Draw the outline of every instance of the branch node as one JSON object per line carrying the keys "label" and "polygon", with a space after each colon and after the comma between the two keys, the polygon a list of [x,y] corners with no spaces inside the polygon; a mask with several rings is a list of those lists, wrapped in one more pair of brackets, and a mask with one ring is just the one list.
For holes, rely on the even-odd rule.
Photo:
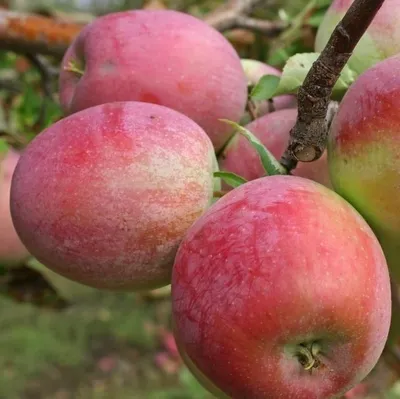
{"label": "branch node", "polygon": [[313,64],[298,92],[298,114],[296,123],[291,131],[288,146],[281,159],[281,163],[290,171],[292,167],[296,167],[298,161],[311,162],[320,158],[325,150],[329,128],[335,111],[333,106],[333,114],[328,115],[331,94],[341,72],[359,41],[382,6],[384,0],[355,0],[334,30],[327,44],[318,58]]}

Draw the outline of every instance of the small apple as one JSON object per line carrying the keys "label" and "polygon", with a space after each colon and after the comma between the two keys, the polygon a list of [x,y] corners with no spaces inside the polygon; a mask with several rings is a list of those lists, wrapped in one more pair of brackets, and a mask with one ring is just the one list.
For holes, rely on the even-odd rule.
{"label": "small apple", "polygon": [[224,145],[232,133],[229,126],[220,121],[221,117],[238,122],[244,113],[247,97],[247,82],[238,54],[226,38],[219,32],[203,21],[188,14],[171,10],[136,10],[113,13],[99,17],[82,30],[67,51],[62,62],[59,85],[60,89],[60,102],[67,115],[92,106],[115,101],[139,101],[163,105],[181,112],[199,124],[211,138],[216,150]]}
{"label": "small apple", "polygon": [[18,163],[12,180],[11,193],[11,213],[16,230],[24,244],[41,263],[55,272],[79,283],[102,289],[119,290],[148,290],[168,285],[177,248],[187,229],[211,204],[215,180],[213,176],[216,162],[213,146],[208,136],[197,124],[181,113],[160,105],[136,102],[115,102],[92,107],[73,114],[55,123],[41,133],[27,146]]}
{"label": "small apple", "polygon": [[[376,63],[400,52],[400,26],[398,22],[400,18],[400,0],[385,0],[367,30],[362,37],[355,48],[348,62],[351,69],[359,74],[365,71]],[[327,43],[333,31],[355,0],[333,0],[318,29],[315,42],[315,50],[320,53]]]}
{"label": "small apple", "polygon": [[12,266],[19,264],[26,260],[30,255],[18,236],[13,225],[10,210],[10,191],[12,176],[20,156],[19,152],[11,148],[4,153],[0,153],[0,265],[5,267]]}
{"label": "small apple", "polygon": [[186,354],[188,366],[206,387],[234,399],[320,399],[337,398],[359,382],[372,370],[382,353],[388,334],[391,317],[391,290],[386,260],[378,241],[368,225],[355,209],[335,192],[311,180],[293,176],[269,176],[246,183],[226,194],[190,227],[179,247],[173,268],[172,283],[172,301],[175,337],[182,353]]}
{"label": "small apple", "polygon": [[[240,59],[247,78],[248,84],[249,87],[255,86],[264,75],[268,75],[281,76],[282,72],[275,68],[258,60],[252,59]],[[296,107],[297,101],[295,96],[289,95],[283,95],[273,98],[273,106],[274,110],[277,110]],[[262,107],[261,106],[259,117],[267,113],[268,105],[268,101],[264,101]]]}

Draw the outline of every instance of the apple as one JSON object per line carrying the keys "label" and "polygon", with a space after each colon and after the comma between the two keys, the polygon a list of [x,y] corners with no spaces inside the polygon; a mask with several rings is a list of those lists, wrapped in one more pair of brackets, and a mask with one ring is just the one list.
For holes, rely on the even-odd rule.
{"label": "apple", "polygon": [[256,398],[326,399],[339,397],[361,381],[373,368],[382,353],[388,334],[391,318],[391,290],[386,260],[378,241],[368,224],[352,206],[333,191],[313,181],[295,176],[268,176],[244,184],[228,193],[202,215],[188,230],[178,249],[172,273],[172,304],[175,336],[178,345],[189,360],[186,364],[204,385],[233,399]]}
{"label": "apple", "polygon": [[[268,114],[256,119],[245,127],[259,139],[277,159],[281,158],[288,144],[290,131],[296,123],[297,113],[297,109],[285,109]],[[221,170],[235,173],[249,180],[253,180],[261,177],[266,174],[256,150],[242,134],[236,133],[231,139],[218,157],[219,166]],[[331,188],[326,151],[321,158],[316,161],[307,163],[299,162],[297,167],[291,174],[311,179],[327,186]],[[224,183],[223,190],[229,190],[232,188]]]}
{"label": "apple", "polygon": [[[269,65],[258,60],[252,59],[247,59],[243,58],[241,62],[247,78],[248,84],[249,87],[255,86],[264,75],[268,75],[281,76],[283,72]],[[289,95],[281,95],[273,98],[273,106],[274,110],[296,107],[297,101],[295,96]],[[266,100],[260,110],[261,114],[259,116],[266,114],[268,109],[268,103]]]}
{"label": "apple", "polygon": [[223,35],[203,21],[188,14],[171,10],[136,10],[114,13],[99,17],[82,30],[66,52],[62,62],[59,84],[60,100],[63,109],[67,115],[98,104],[116,101],[134,101],[147,102],[166,106],[184,114],[199,124],[208,134],[217,150],[223,146],[232,133],[230,127],[218,119],[224,118],[238,122],[244,113],[247,99],[247,81],[237,52]]}
{"label": "apple", "polygon": [[[359,74],[365,71],[376,63],[400,52],[400,26],[398,22],[400,18],[400,0],[385,0],[383,4],[370,25],[355,48],[348,62],[351,69]],[[321,52],[328,41],[334,29],[350,7],[354,0],[334,0],[328,9],[318,29],[315,42],[315,51]]]}
{"label": "apple", "polygon": [[30,254],[22,243],[17,234],[13,225],[10,210],[10,191],[12,176],[20,156],[20,153],[12,148],[10,148],[4,153],[0,153],[0,265],[5,267],[17,265],[21,263],[28,258]]}
{"label": "apple", "polygon": [[380,62],[363,73],[349,89],[342,101],[330,128],[328,143],[328,162],[332,184],[335,190],[355,207],[371,225],[379,239],[386,255],[393,277],[400,283],[400,141],[400,116],[398,111],[400,107],[400,54]]}
{"label": "apple", "polygon": [[188,228],[211,204],[215,181],[213,175],[216,165],[215,153],[210,139],[197,124],[181,113],[160,105],[137,102],[115,102],[95,106],[73,114],[55,123],[41,133],[27,146],[18,163],[12,180],[11,193],[11,213],[16,230],[24,244],[39,261],[53,271],[76,282],[101,289],[120,290],[144,290],[158,288],[169,284],[173,262],[178,245]]}

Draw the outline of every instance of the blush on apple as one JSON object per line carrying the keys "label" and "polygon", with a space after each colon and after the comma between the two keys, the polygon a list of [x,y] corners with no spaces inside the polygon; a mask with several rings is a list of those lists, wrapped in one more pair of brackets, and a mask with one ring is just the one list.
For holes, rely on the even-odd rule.
{"label": "blush on apple", "polygon": [[214,182],[213,173],[216,166],[215,153],[209,137],[196,123],[177,111],[155,104],[132,102],[115,102],[97,106],[78,112],[55,123],[40,134],[28,145],[20,159],[13,177],[11,191],[11,214],[18,234],[25,245],[38,260],[50,269],[74,281],[97,288],[121,290],[142,290],[156,288],[169,284],[173,262],[178,245],[188,228],[212,203]]}
{"label": "blush on apple", "polygon": [[[349,66],[359,74],[365,71],[376,63],[400,52],[400,27],[399,23],[400,15],[400,0],[385,0],[367,30],[362,37],[355,48],[348,62]],[[343,17],[354,1],[355,0],[333,0],[333,1],[318,29],[315,42],[315,50],[320,53],[328,41],[334,29]]]}
{"label": "blush on apple", "polygon": [[310,180],[293,176],[269,176],[246,183],[226,194],[189,228],[179,248],[174,265],[172,279],[173,316],[177,343],[189,367],[201,382],[219,397],[270,399],[286,398],[297,399],[320,399],[337,398],[359,382],[371,371],[382,353],[388,334],[391,318],[391,294],[388,268],[379,242],[366,222],[352,206],[332,190]]}
{"label": "blush on apple", "polygon": [[[263,116],[244,126],[260,140],[277,159],[281,158],[288,144],[291,129],[295,125],[297,116],[297,109],[286,109],[277,111]],[[255,149],[243,135],[236,133],[218,157],[219,166],[221,170],[235,173],[249,180],[253,180],[266,175],[259,156]],[[325,152],[322,157],[316,161],[304,163],[300,162],[292,174],[311,179],[327,186],[331,187],[327,162],[327,156]],[[232,188],[223,182],[223,189],[228,191]]]}
{"label": "blush on apple", "polygon": [[216,150],[220,149],[230,137],[232,128],[218,120],[224,118],[238,122],[244,113],[247,97],[247,83],[238,53],[223,35],[203,21],[185,13],[169,10],[135,10],[109,14],[98,18],[82,30],[64,56],[60,76],[60,99],[63,109],[68,114],[99,104],[116,101],[139,101],[160,104],[181,112],[199,124],[211,138]]}
{"label": "blush on apple", "polygon": [[362,74],[349,89],[342,101],[330,129],[328,145],[328,160],[331,179],[334,189],[354,206],[372,226],[382,245],[393,277],[400,283],[400,144],[399,140],[400,126],[400,54],[380,62]]}
{"label": "blush on apple", "polygon": [[10,210],[10,190],[12,178],[15,168],[20,157],[20,153],[11,148],[5,153],[0,153],[0,265],[5,267],[12,266],[19,264],[26,260],[30,255],[18,236],[13,225]]}

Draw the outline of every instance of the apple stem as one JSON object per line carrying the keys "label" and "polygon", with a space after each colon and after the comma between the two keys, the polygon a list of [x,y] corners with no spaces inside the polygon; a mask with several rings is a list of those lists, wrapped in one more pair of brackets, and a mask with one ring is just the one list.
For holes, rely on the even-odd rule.
{"label": "apple stem", "polygon": [[84,75],[84,71],[78,65],[76,61],[69,61],[68,65],[64,69],[64,70],[72,72],[82,76]]}
{"label": "apple stem", "polygon": [[308,346],[301,343],[296,349],[296,355],[299,361],[303,368],[307,371],[316,368],[320,365],[320,361],[317,356],[321,349],[319,345],[315,342]]}
{"label": "apple stem", "polygon": [[342,20],[336,26],[328,42],[316,61],[314,62],[297,94],[298,102],[298,114],[296,123],[291,131],[288,145],[281,159],[281,163],[289,172],[296,168],[298,162],[311,162],[320,158],[325,151],[328,134],[329,124],[327,117],[329,103],[333,88],[354,49],[381,7],[385,0],[355,0],[349,8]]}
{"label": "apple stem", "polygon": [[221,190],[219,191],[214,191],[213,196],[215,198],[222,198],[226,193],[227,195],[228,191]]}
{"label": "apple stem", "polygon": [[249,98],[247,104],[247,109],[250,115],[252,121],[254,121],[257,117],[257,107],[253,100]]}

